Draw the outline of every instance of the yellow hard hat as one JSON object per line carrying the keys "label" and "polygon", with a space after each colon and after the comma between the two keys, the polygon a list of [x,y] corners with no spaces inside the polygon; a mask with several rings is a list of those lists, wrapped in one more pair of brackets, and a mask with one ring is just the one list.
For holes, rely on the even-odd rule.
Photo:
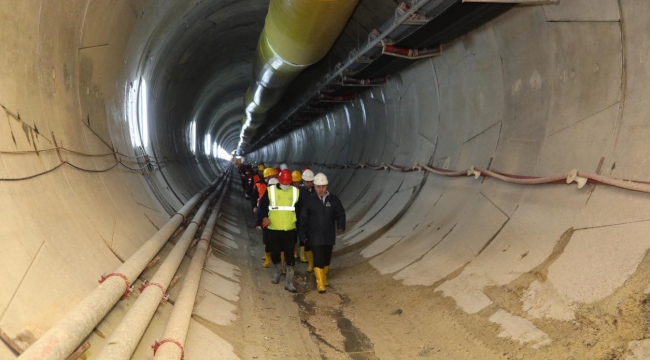
{"label": "yellow hard hat", "polygon": [[261,172],[265,170],[265,166],[263,164],[259,164],[257,168],[259,172]]}
{"label": "yellow hard hat", "polygon": [[277,175],[277,174],[273,168],[265,168],[263,171],[263,177],[266,178],[273,177]]}
{"label": "yellow hard hat", "polygon": [[301,171],[296,170],[292,172],[292,181],[294,182],[298,182],[302,181],[302,176],[300,172]]}

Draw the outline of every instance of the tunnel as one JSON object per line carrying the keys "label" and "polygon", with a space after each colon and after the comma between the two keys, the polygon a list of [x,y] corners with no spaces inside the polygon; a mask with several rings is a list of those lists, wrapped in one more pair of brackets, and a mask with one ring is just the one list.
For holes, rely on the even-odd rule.
{"label": "tunnel", "polygon": [[[646,0],[472,1],[462,0],[359,0],[326,55],[297,74],[244,143],[247,88],[254,82],[256,53],[270,5],[285,0],[4,0],[0,9],[0,245],[0,359],[157,359],[164,352],[174,359],[543,359],[650,360],[650,223],[642,211],[650,209],[650,141],[650,3]],[[328,175],[330,192],[340,198],[346,213],[345,232],[336,238],[327,293],[317,292],[314,277],[302,262],[296,263],[296,295],[270,282],[272,271],[262,266],[264,252],[251,207],[242,190],[236,163],[310,169]],[[133,348],[121,357],[105,356],[122,332]],[[169,325],[182,310],[187,316],[183,328]],[[191,298],[182,294],[194,285]],[[168,334],[182,330],[182,339]]]}

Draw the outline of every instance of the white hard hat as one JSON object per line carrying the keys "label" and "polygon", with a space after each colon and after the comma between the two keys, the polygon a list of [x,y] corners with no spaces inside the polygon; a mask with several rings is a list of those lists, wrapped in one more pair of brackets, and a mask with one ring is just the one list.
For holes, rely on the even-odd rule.
{"label": "white hard hat", "polygon": [[275,178],[271,178],[268,182],[268,185],[274,185],[279,184],[279,180],[278,179],[274,177]]}
{"label": "white hard hat", "polygon": [[314,178],[314,185],[326,185],[328,184],[328,180],[326,175],[322,173],[318,173]]}
{"label": "white hard hat", "polygon": [[283,170],[288,169],[288,166],[284,163],[283,162],[280,166],[280,169]]}
{"label": "white hard hat", "polygon": [[302,179],[305,181],[314,181],[314,174],[312,170],[308,169],[306,169],[302,174]]}

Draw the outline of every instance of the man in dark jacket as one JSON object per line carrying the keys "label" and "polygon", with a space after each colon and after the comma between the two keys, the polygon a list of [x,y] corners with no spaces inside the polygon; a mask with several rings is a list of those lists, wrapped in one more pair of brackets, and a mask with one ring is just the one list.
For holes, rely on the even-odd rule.
{"label": "man in dark jacket", "polygon": [[301,225],[299,229],[301,241],[309,245],[313,254],[314,264],[314,271],[316,279],[317,289],[320,293],[324,293],[329,284],[327,278],[331,261],[333,247],[336,241],[337,229],[340,233],[345,231],[346,221],[345,211],[341,202],[335,195],[330,194],[327,190],[328,180],[324,174],[320,173],[315,176],[314,181],[316,192],[316,196],[312,196],[306,199],[302,207],[299,220]]}

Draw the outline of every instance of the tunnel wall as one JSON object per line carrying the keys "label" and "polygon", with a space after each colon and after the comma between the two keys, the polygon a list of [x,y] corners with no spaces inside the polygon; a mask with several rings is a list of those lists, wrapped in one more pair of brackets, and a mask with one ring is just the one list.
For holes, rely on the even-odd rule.
{"label": "tunnel wall", "polygon": [[[167,221],[169,215],[154,195],[140,170],[134,171],[115,163],[121,159],[128,167],[137,168],[142,164],[130,157],[138,155],[127,108],[139,62],[135,57],[146,43],[142,38],[150,37],[157,14],[153,11],[151,2],[67,0],[63,1],[3,1],[0,5],[0,31],[4,48],[0,61],[0,160],[0,198],[2,218],[0,229],[0,327],[4,341],[20,350],[28,346],[96,286],[101,274],[111,272]],[[18,154],[5,152],[48,150],[56,145],[87,154],[110,154],[105,156],[84,156],[60,150]],[[26,177],[52,169],[64,161],[68,163],[44,175],[23,181],[6,181],[15,178]],[[8,346],[0,345],[0,359],[15,358]],[[125,155],[112,155],[113,149]]]}
{"label": "tunnel wall", "polygon": [[[648,24],[649,3],[641,0],[573,0],[553,6],[519,7],[446,46],[440,57],[414,62],[408,69],[392,76],[384,87],[366,90],[359,99],[247,156],[246,160],[276,163],[341,165],[358,163],[412,165],[418,162],[461,171],[473,166],[522,175],[550,175],[567,173],[573,168],[620,178],[647,180],[650,172],[644,165],[650,147],[647,143],[649,99]],[[589,185],[581,190],[567,185],[524,186],[503,183],[493,179],[447,178],[424,172],[402,173],[388,170],[352,169],[336,170],[313,165],[313,169],[329,175],[331,191],[341,197],[348,213],[348,232],[338,240],[336,255],[352,257],[355,263],[367,261],[381,274],[388,274],[406,285],[435,286],[467,313],[476,313],[495,303],[488,290],[527,279],[526,274],[544,274],[524,281],[521,300],[526,318],[573,320],[577,306],[611,297],[634,273],[650,247],[645,235],[650,228],[644,211],[650,206],[648,195],[600,185]]]}

